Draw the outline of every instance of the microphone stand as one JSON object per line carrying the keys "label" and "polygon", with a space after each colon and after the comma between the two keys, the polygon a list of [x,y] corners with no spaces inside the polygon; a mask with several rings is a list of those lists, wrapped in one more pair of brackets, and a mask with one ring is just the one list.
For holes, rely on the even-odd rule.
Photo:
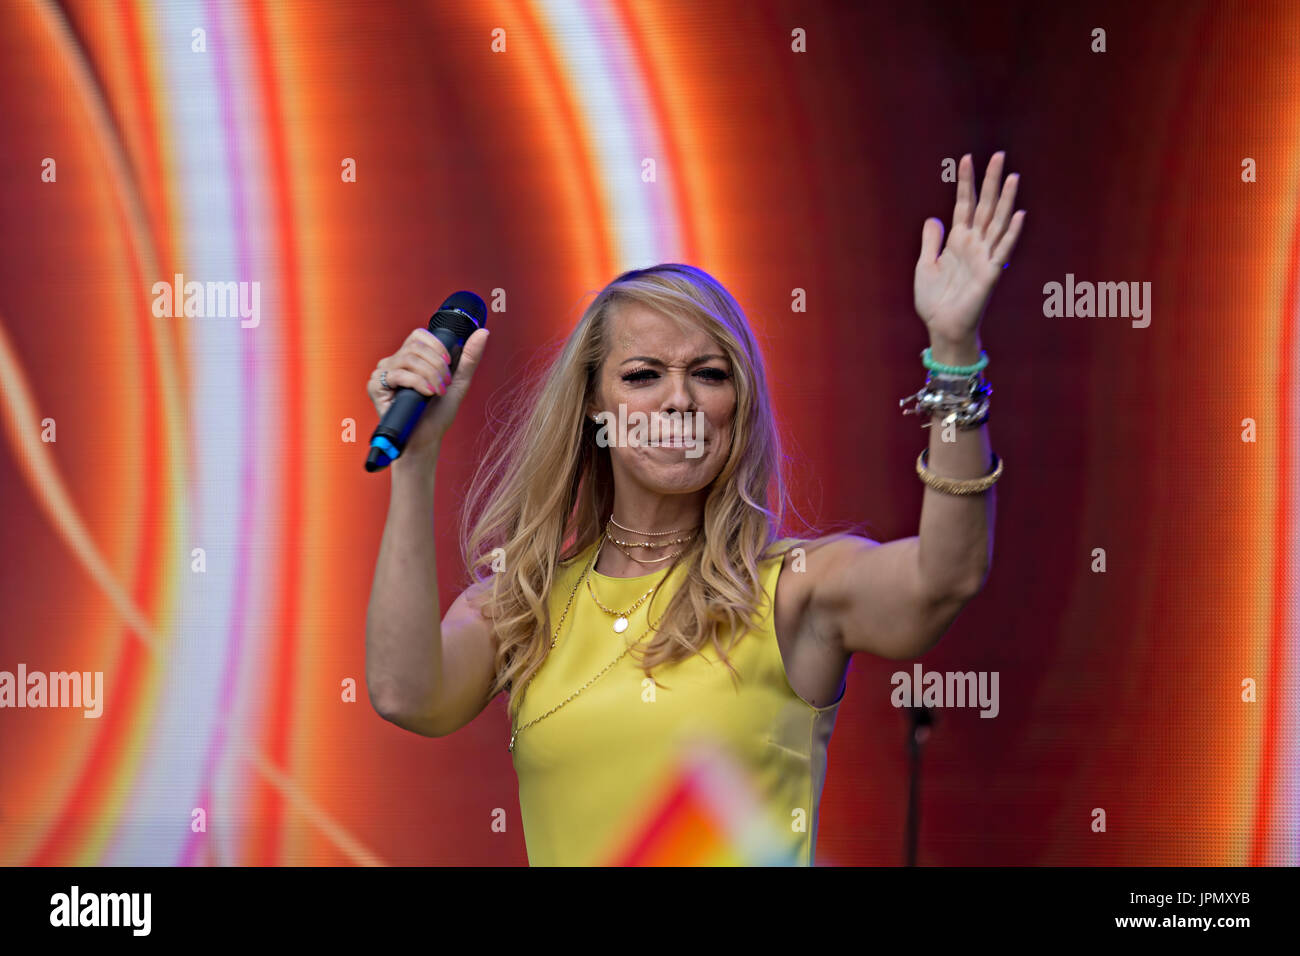
{"label": "microphone stand", "polygon": [[928,707],[907,707],[909,719],[909,793],[904,852],[906,866],[916,867],[918,835],[919,831],[921,751],[924,743],[929,737],[933,723],[933,715]]}

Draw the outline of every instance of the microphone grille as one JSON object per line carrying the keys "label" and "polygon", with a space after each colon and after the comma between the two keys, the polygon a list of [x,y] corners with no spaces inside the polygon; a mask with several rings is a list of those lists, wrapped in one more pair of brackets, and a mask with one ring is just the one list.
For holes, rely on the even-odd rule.
{"label": "microphone grille", "polygon": [[464,339],[477,329],[486,326],[486,307],[484,301],[475,293],[468,291],[458,291],[446,299],[431,319],[429,325],[430,330],[437,328],[445,328],[454,332],[458,338]]}

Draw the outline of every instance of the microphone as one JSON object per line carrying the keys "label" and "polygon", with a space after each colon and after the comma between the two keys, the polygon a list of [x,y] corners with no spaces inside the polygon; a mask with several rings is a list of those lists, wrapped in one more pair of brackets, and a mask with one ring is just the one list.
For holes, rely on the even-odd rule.
{"label": "microphone", "polygon": [[[392,401],[373,433],[365,466],[366,472],[374,472],[386,467],[399,457],[428,402],[437,396],[426,397],[414,388],[398,387]],[[454,373],[459,361],[464,343],[476,329],[486,327],[486,305],[479,296],[469,291],[458,291],[446,299],[429,321],[428,329],[447,349],[451,358],[449,371]]]}

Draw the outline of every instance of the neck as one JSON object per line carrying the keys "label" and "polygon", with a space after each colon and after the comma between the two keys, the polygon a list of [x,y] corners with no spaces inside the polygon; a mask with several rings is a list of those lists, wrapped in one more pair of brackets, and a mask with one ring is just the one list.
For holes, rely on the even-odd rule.
{"label": "neck", "polygon": [[[609,534],[620,541],[651,543],[655,547],[627,547],[626,551],[647,561],[665,557],[689,547],[700,532],[703,513],[704,496],[702,492],[689,495],[618,495],[617,490],[612,516],[625,530],[610,524]],[[595,570],[602,574],[614,577],[634,577],[665,570],[672,564],[672,560],[643,564],[633,559],[611,541],[605,540]],[[686,542],[676,542],[677,538],[692,538]],[[665,535],[661,532],[677,532]]]}

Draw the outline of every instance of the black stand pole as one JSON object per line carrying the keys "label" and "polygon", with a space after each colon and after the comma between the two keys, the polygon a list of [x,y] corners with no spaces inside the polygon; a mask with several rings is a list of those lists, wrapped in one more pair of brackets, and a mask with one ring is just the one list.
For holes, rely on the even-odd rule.
{"label": "black stand pole", "polygon": [[909,784],[909,794],[904,852],[906,866],[916,866],[919,827],[920,797],[920,772],[922,747],[930,733],[933,722],[933,717],[928,707],[909,707],[909,755],[910,761]]}

